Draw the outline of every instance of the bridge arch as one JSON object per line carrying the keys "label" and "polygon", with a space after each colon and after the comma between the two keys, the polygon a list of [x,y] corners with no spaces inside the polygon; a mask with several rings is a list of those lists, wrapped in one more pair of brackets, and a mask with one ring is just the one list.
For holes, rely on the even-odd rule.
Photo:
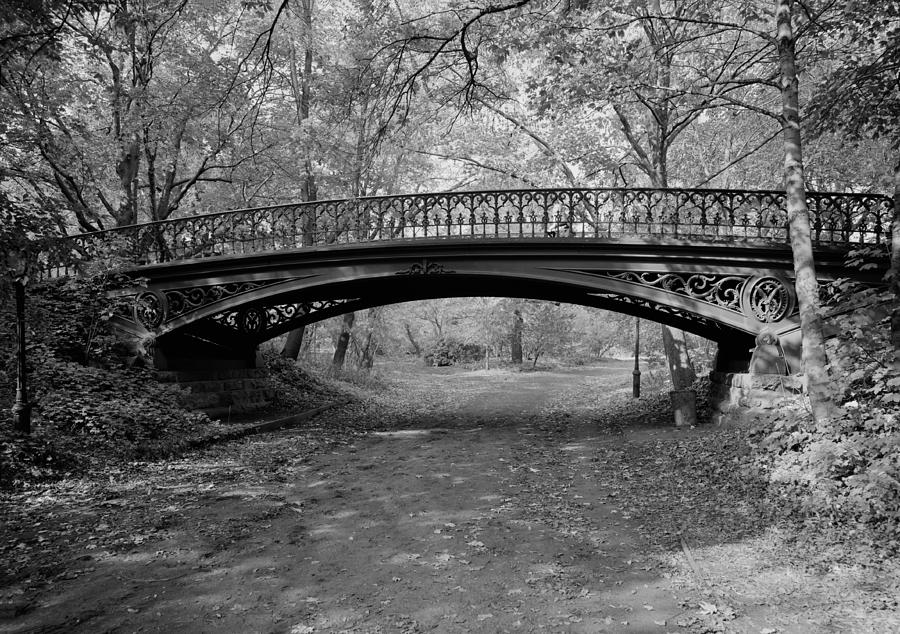
{"label": "bridge arch", "polygon": [[[654,239],[602,240],[573,244],[572,240],[543,238],[501,242],[454,240],[413,241],[286,250],[276,253],[198,259],[143,266],[139,272],[150,284],[123,291],[128,300],[116,320],[119,327],[137,336],[155,335],[158,367],[179,367],[201,358],[250,361],[258,344],[300,325],[367,307],[439,297],[494,296],[550,300],[608,309],[675,326],[729,346],[735,364],[748,355],[754,336],[765,330],[779,336],[790,364],[799,369],[799,323],[792,286],[790,250],[782,244],[766,248]],[[842,269],[842,250],[820,253],[820,278],[834,277]]]}
{"label": "bridge arch", "polygon": [[[148,282],[121,291],[123,301],[115,323],[131,336],[156,340],[157,366],[193,362],[252,363],[256,344],[299,324],[355,308],[434,297],[485,295],[528,297],[608,308],[677,326],[735,348],[731,357],[746,356],[747,339],[765,330],[777,335],[792,369],[799,370],[800,342],[784,191],[600,188],[431,193],[295,203],[165,220],[65,238],[42,255],[41,278],[71,274],[83,261],[114,254],[135,263],[133,275]],[[849,275],[842,262],[855,245],[884,243],[888,238],[894,203],[882,195],[807,192],[818,277],[822,282]],[[862,282],[879,283],[881,271],[852,272]]]}

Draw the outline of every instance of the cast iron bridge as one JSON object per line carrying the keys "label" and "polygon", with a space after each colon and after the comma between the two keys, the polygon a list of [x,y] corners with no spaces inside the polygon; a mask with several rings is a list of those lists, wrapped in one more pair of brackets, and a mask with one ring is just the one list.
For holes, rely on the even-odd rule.
{"label": "cast iron bridge", "polygon": [[[417,299],[458,296],[506,296],[563,301],[610,309],[673,325],[717,341],[744,358],[754,336],[766,329],[779,336],[787,358],[796,368],[799,355],[798,318],[792,282],[793,269],[784,192],[674,189],[547,189],[423,194],[309,202],[223,212],[129,226],[65,238],[44,258],[44,278],[73,274],[84,261],[115,256],[134,264],[132,274],[147,284],[123,290],[116,323],[137,338],[155,338],[157,367],[186,367],[200,362],[251,363],[257,344],[301,325],[362,308]],[[845,271],[844,260],[850,248],[889,241],[893,201],[882,195],[809,192],[807,198],[820,280],[851,276],[876,283],[881,274]]]}

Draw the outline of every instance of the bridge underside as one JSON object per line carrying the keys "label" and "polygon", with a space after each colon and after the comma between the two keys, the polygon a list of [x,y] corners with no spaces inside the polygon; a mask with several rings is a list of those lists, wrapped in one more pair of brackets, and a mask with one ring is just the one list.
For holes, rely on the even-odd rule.
{"label": "bridge underside", "polygon": [[[793,290],[790,249],[782,244],[749,247],[654,240],[580,240],[539,238],[500,242],[483,240],[423,241],[297,249],[276,253],[210,258],[140,267],[136,274],[148,280],[147,286],[122,290],[122,308],[116,318],[118,326],[138,339],[154,339],[154,361],[161,370],[253,365],[258,344],[299,326],[355,310],[399,302],[447,297],[486,296],[532,298],[598,307],[668,324],[720,343],[720,370],[745,371],[754,337],[765,330],[778,336],[791,371],[800,371],[799,323]],[[843,249],[817,251],[817,272],[823,281],[846,275]]]}

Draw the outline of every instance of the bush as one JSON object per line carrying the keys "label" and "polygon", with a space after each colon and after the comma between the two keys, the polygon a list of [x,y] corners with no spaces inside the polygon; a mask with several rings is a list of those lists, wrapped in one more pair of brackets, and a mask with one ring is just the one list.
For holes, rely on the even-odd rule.
{"label": "bush", "polygon": [[[331,401],[338,392],[330,388],[321,381],[303,369],[296,361],[283,358],[273,350],[264,353],[264,363],[269,373],[268,381],[276,396],[273,403],[277,408],[299,410],[311,408]],[[364,375],[368,373],[359,373]]]}
{"label": "bush", "polygon": [[[185,403],[186,392],[176,385],[158,383],[150,370],[125,367],[120,360],[124,350],[108,322],[115,309],[115,301],[108,298],[107,291],[122,282],[115,274],[105,273],[99,276],[58,281],[29,290],[28,339],[29,382],[33,409],[33,433],[29,438],[14,434],[11,429],[0,432],[0,482],[7,485],[17,481],[56,476],[68,471],[83,470],[92,464],[132,458],[149,453],[166,453],[211,423],[204,414],[190,410]],[[3,357],[0,375],[4,383],[2,391],[5,400],[10,399],[15,378],[15,346],[12,320],[6,320],[2,329]]]}
{"label": "bush", "polygon": [[36,368],[33,377],[40,388],[36,395],[35,425],[66,435],[91,436],[91,441],[106,444],[134,444],[157,439],[169,434],[191,432],[199,425],[210,422],[204,414],[188,410],[186,401],[187,393],[176,385],[159,383],[149,370],[137,368],[110,369],[84,366],[50,357]]}
{"label": "bush", "polygon": [[109,297],[107,292],[134,283],[119,275],[111,273],[105,273],[94,277],[56,280],[28,289],[28,314],[27,321],[30,338],[46,346],[59,358],[84,364],[96,362],[109,363],[128,355],[120,339],[108,324],[122,300]]}
{"label": "bush", "polygon": [[841,407],[838,415],[825,424],[815,424],[807,410],[798,404],[792,411],[777,411],[760,420],[753,434],[757,462],[769,471],[771,484],[789,513],[795,513],[818,529],[829,527],[842,539],[850,537],[892,551],[900,550],[900,389],[900,370],[892,363],[894,353],[889,340],[889,318],[885,309],[891,298],[888,292],[855,287],[845,282],[837,282],[830,290],[834,306],[855,306],[855,309],[830,319],[828,323],[840,333],[829,341],[830,372]]}
{"label": "bush", "polygon": [[473,343],[465,343],[455,339],[441,338],[434,345],[425,355],[426,364],[439,367],[478,362],[484,360],[484,351],[482,347]]}
{"label": "bush", "polygon": [[46,354],[35,361],[30,379],[35,387],[32,436],[25,437],[7,432],[0,443],[0,484],[9,485],[18,481],[57,477],[67,472],[82,471],[96,464],[105,464],[151,454],[164,454],[178,447],[186,437],[196,436],[213,424],[205,414],[187,409],[183,401],[188,393],[174,385],[158,383],[149,370],[123,368],[111,369],[85,366],[53,356],[46,348],[38,347]]}
{"label": "bush", "polygon": [[19,480],[37,480],[49,478],[74,469],[77,464],[77,459],[73,453],[66,450],[59,441],[55,442],[39,432],[29,436],[10,433],[3,433],[0,439],[0,486],[8,486]]}

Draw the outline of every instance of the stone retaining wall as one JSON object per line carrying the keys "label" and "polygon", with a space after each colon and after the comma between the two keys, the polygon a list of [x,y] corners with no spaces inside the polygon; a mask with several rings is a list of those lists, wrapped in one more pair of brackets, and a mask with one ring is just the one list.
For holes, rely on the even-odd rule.
{"label": "stone retaining wall", "polygon": [[270,383],[266,379],[269,373],[263,369],[223,369],[205,371],[157,371],[157,378],[162,382],[170,382],[191,390],[189,401],[193,408],[206,412],[211,418],[228,419],[234,414],[256,411],[267,407],[275,396]]}
{"label": "stone retaining wall", "polygon": [[799,398],[805,391],[805,377],[801,375],[753,374],[745,373],[726,373],[714,371],[710,373],[710,388],[709,403],[714,412],[721,413],[738,408],[753,408],[770,409],[778,406],[781,400]]}

